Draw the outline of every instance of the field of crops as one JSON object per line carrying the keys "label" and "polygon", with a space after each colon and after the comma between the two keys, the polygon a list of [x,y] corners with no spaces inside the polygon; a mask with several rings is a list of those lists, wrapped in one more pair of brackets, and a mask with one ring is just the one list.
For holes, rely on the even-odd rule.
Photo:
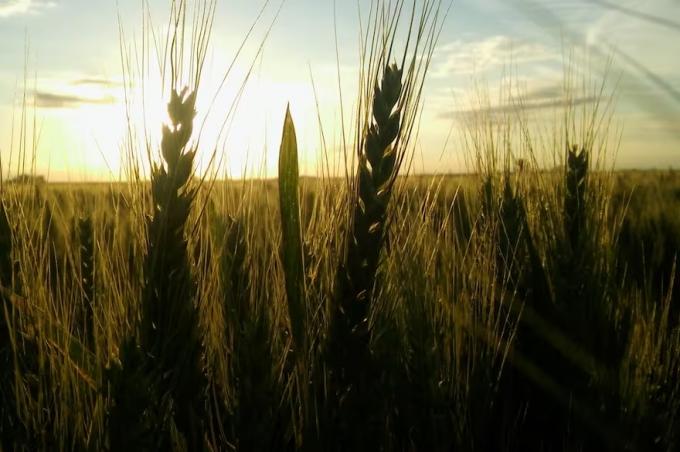
{"label": "field of crops", "polygon": [[[391,203],[390,227],[366,293],[349,299],[360,305],[343,308],[342,285],[354,291],[370,268],[343,249],[349,198],[342,181],[301,180],[299,257],[302,267],[289,263],[292,240],[282,228],[276,181],[223,182],[195,195],[185,224],[169,227],[174,215],[152,207],[150,185],[6,185],[3,198],[1,268],[4,314],[2,329],[2,428],[4,449],[75,449],[183,447],[252,450],[379,450],[575,450],[673,450],[678,444],[678,401],[680,334],[675,258],[680,248],[680,176],[675,172],[588,174],[573,163],[561,174],[524,172],[514,174],[398,180]],[[366,319],[350,325],[352,309],[366,309]],[[156,232],[158,217],[169,225]]]}
{"label": "field of crops", "polygon": [[[461,451],[677,451],[680,447],[680,304],[677,259],[680,252],[680,173],[673,171],[612,171],[605,163],[606,141],[599,126],[608,115],[596,109],[565,109],[563,129],[556,129],[550,148],[537,150],[529,126],[480,117],[467,129],[465,147],[472,163],[468,174],[444,176],[406,175],[425,76],[438,31],[437,2],[426,2],[421,14],[410,19],[419,41],[394,54],[395,31],[377,15],[368,33],[347,176],[299,177],[295,123],[288,112],[283,125],[277,179],[224,180],[196,174],[193,134],[204,44],[190,47],[198,59],[185,89],[173,65],[167,119],[147,177],[132,164],[126,183],[45,183],[37,174],[1,181],[0,194],[0,451],[22,450]],[[176,61],[184,30],[177,20],[169,60]],[[537,153],[554,154],[555,166],[538,164]],[[193,37],[209,32],[210,20],[198,21]]]}

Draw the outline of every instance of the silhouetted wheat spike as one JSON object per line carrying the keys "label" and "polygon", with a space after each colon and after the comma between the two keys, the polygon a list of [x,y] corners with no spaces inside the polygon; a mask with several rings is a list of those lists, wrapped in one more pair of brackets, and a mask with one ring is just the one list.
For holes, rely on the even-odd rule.
{"label": "silhouetted wheat spike", "polygon": [[[35,401],[40,396],[41,386],[38,380],[43,379],[42,387],[51,387],[52,382],[49,370],[39,356],[40,351],[36,335],[25,334],[20,328],[20,316],[16,309],[14,297],[21,293],[18,274],[21,270],[20,263],[12,258],[13,247],[16,243],[7,213],[5,201],[0,199],[0,285],[2,289],[0,293],[0,450],[38,450],[45,447],[45,441],[54,441],[54,422],[49,418],[37,428],[38,420],[34,423],[22,416],[19,403],[16,397],[18,391],[25,389]],[[34,240],[40,240],[39,236],[35,235]]]}
{"label": "silhouetted wheat spike", "polygon": [[[568,332],[590,357],[582,375],[570,376],[570,381],[575,382],[575,387],[591,404],[590,410],[597,413],[597,420],[608,427],[608,438],[602,435],[599,428],[586,427],[585,438],[591,445],[604,441],[612,451],[611,438],[630,438],[629,434],[620,434],[621,427],[626,421],[626,411],[622,407],[620,370],[624,364],[632,329],[631,310],[615,296],[615,287],[618,283],[612,276],[612,269],[615,265],[615,258],[609,247],[601,243],[603,230],[616,237],[617,226],[598,216],[605,193],[595,183],[590,187],[589,163],[590,152],[587,148],[579,150],[575,146],[567,150],[563,215],[565,233],[569,248],[560,270],[563,277],[561,283],[562,305],[568,319]],[[599,173],[596,178],[603,177]]]}
{"label": "silhouetted wheat spike", "polygon": [[225,294],[227,298],[225,305],[226,314],[235,326],[242,327],[248,313],[250,298],[249,268],[246,260],[247,250],[246,231],[242,220],[231,217],[227,217],[221,255],[221,276]]}
{"label": "silhouetted wheat spike", "polygon": [[566,234],[573,251],[576,252],[579,246],[585,221],[587,180],[589,162],[588,153],[584,148],[579,151],[574,147],[568,150],[565,183],[564,213],[565,229]]}
{"label": "silhouetted wheat spike", "polygon": [[519,194],[514,191],[510,181],[510,174],[506,172],[505,177],[502,199],[499,208],[500,224],[499,239],[499,245],[497,257],[497,277],[503,278],[510,277],[510,284],[518,284],[521,278],[521,273],[523,272],[524,258],[522,246],[522,241],[526,230],[525,230],[523,205]]}
{"label": "silhouetted wheat spike", "polygon": [[[359,159],[352,221],[346,245],[346,255],[337,275],[335,311],[332,320],[329,349],[331,365],[339,394],[341,412],[357,413],[368,407],[371,381],[368,317],[381,249],[384,244],[388,205],[400,161],[396,145],[400,134],[401,112],[398,104],[402,91],[402,70],[395,65],[385,67],[380,85],[375,87],[372,109],[373,120],[366,131]],[[378,440],[370,432],[370,423],[375,420],[365,419],[360,423],[350,421],[350,416],[341,416],[339,428],[341,437],[353,436],[360,441]],[[345,421],[355,425],[341,425]],[[362,447],[371,448],[365,442]]]}
{"label": "silhouetted wheat spike", "polygon": [[402,71],[393,65],[385,68],[381,85],[376,87],[373,103],[373,121],[366,133],[363,152],[359,156],[357,180],[357,198],[354,204],[354,214],[347,246],[347,255],[339,276],[339,297],[341,316],[346,322],[347,330],[363,337],[367,331],[366,326],[369,306],[377,269],[380,252],[384,241],[385,226],[387,209],[397,168],[397,158],[396,149],[392,146],[399,134],[401,113],[397,106],[402,87],[401,80]]}
{"label": "silhouetted wheat spike", "polygon": [[11,286],[12,278],[12,271],[13,267],[11,254],[12,248],[12,232],[4,202],[0,199],[0,281],[4,287],[8,288]]}
{"label": "silhouetted wheat spike", "polygon": [[481,188],[480,194],[481,200],[481,211],[485,224],[489,224],[495,216],[498,211],[495,195],[494,181],[492,175],[485,175]]}
{"label": "silhouetted wheat spike", "polygon": [[63,285],[61,279],[63,272],[64,265],[57,246],[61,243],[59,235],[60,232],[56,220],[49,195],[46,191],[45,193],[40,195],[43,200],[41,215],[42,228],[40,230],[43,249],[46,257],[48,261],[46,278],[49,282],[49,286],[51,291],[51,302],[54,303],[60,299],[60,287]]}
{"label": "silhouetted wheat spike", "polygon": [[[148,241],[144,267],[145,272],[141,323],[138,347],[132,342],[124,345],[121,352],[122,372],[114,373],[114,421],[125,422],[122,414],[128,413],[133,418],[126,422],[135,422],[131,412],[135,410],[142,419],[147,419],[146,412],[157,410],[160,422],[169,414],[162,411],[168,406],[172,407],[171,415],[189,450],[203,450],[204,443],[205,398],[207,387],[204,371],[201,335],[199,331],[198,314],[195,304],[196,288],[191,273],[184,231],[196,193],[190,182],[195,151],[187,149],[193,128],[195,93],[188,94],[186,89],[180,92],[173,90],[168,108],[171,124],[163,128],[161,151],[165,164],[153,164],[151,186],[154,211],[147,224]],[[140,392],[139,407],[134,407],[134,401],[128,400],[129,394],[119,392],[136,384],[144,384],[152,390]],[[146,445],[146,438],[156,438],[171,430],[159,424],[156,428],[160,433],[155,435],[140,431],[137,440]],[[119,425],[111,425],[110,434],[127,434]],[[166,396],[171,398],[171,405],[148,399]],[[133,425],[129,431],[136,431]]]}
{"label": "silhouetted wheat spike", "polygon": [[[512,187],[510,174],[506,172],[499,212],[500,228],[498,237],[497,276],[499,283],[508,286],[511,298],[507,304],[514,319],[518,321],[516,337],[513,344],[513,353],[522,356],[552,377],[559,374],[563,360],[546,331],[553,331],[558,327],[554,323],[556,315],[548,280],[529,226],[523,194]],[[506,411],[522,413],[522,421],[513,433],[515,442],[520,449],[535,449],[553,438],[562,439],[563,425],[568,424],[560,405],[548,394],[536,390],[536,385],[521,369],[515,367],[504,369],[499,382],[503,398],[495,405]]]}
{"label": "silhouetted wheat spike", "polygon": [[112,365],[107,373],[113,405],[108,414],[108,425],[110,450],[138,450],[142,451],[161,450],[171,450],[171,401],[168,394],[161,394],[159,390],[159,381],[161,377],[157,369],[151,368],[153,364],[139,346],[135,338],[130,338],[122,344],[120,351],[120,365]]}
{"label": "silhouetted wheat spike", "polygon": [[[13,435],[17,429],[17,425],[13,378],[14,362],[8,321],[11,311],[10,305],[4,289],[0,293],[0,449],[11,450],[14,446]],[[4,203],[0,199],[0,285],[4,288],[11,289],[12,277],[12,233]]]}
{"label": "silhouetted wheat spike", "polygon": [[192,133],[195,114],[195,92],[188,94],[185,88],[182,92],[172,91],[168,109],[171,124],[163,127],[161,150],[165,164],[154,165],[152,171],[153,216],[148,223],[148,246],[145,264],[145,282],[142,310],[141,340],[140,344],[162,376],[161,389],[171,394],[174,402],[174,416],[178,429],[184,434],[190,451],[203,448],[203,422],[205,411],[205,394],[206,388],[202,352],[202,344],[195,301],[196,289],[191,273],[184,231],[197,190],[190,185],[195,150],[188,150],[188,143]]}
{"label": "silhouetted wheat spike", "polygon": [[83,301],[83,341],[90,347],[94,347],[94,308],[95,286],[95,265],[94,242],[94,235],[92,218],[89,215],[78,219],[77,225],[79,249],[80,253],[80,272]]}
{"label": "silhouetted wheat spike", "polygon": [[596,264],[598,258],[596,251],[591,245],[591,234],[586,223],[588,212],[587,200],[588,180],[588,151],[573,146],[567,149],[564,179],[563,209],[562,213],[565,243],[558,261],[561,267],[559,291],[561,298],[558,302],[569,312],[572,322],[580,322],[569,326],[575,336],[588,337],[590,327],[583,328],[593,320],[592,315],[599,310],[600,299],[604,294],[597,279],[598,275]]}
{"label": "silhouetted wheat spike", "polygon": [[257,288],[253,283],[258,278],[252,273],[254,256],[250,252],[247,224],[243,218],[227,217],[216,219],[213,237],[218,237],[220,264],[219,275],[222,287],[224,307],[224,325],[228,348],[228,379],[224,382],[215,382],[221,389],[228,403],[219,407],[227,443],[235,445],[236,450],[275,450],[279,433],[277,424],[280,420],[277,402],[281,396],[277,394],[273,368],[274,359],[271,352],[271,319],[264,306],[256,304]]}

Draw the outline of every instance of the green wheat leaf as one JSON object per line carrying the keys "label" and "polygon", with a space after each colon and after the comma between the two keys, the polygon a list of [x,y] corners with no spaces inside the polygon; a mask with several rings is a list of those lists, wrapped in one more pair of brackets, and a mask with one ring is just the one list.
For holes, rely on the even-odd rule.
{"label": "green wheat leaf", "polygon": [[279,158],[279,190],[282,231],[282,256],[289,313],[294,341],[298,348],[304,347],[304,337],[306,313],[304,303],[305,298],[303,252],[300,221],[300,212],[298,194],[298,186],[299,180],[297,146],[294,124],[288,107],[286,112]]}

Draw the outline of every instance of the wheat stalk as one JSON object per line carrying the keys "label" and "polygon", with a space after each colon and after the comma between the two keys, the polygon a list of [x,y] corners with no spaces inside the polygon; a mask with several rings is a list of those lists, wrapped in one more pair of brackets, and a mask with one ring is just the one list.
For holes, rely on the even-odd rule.
{"label": "wheat stalk", "polygon": [[147,277],[143,295],[141,339],[142,348],[153,357],[159,372],[164,376],[161,385],[170,392],[176,405],[175,418],[178,428],[186,436],[192,451],[202,447],[203,433],[205,377],[203,371],[201,334],[199,330],[198,313],[195,303],[196,287],[191,272],[184,232],[197,189],[189,184],[196,150],[188,148],[195,114],[195,92],[189,94],[185,88],[180,92],[173,90],[167,110],[172,124],[164,126],[161,149],[165,164],[158,165],[153,168],[151,185],[154,207],[153,217],[147,226],[149,239],[145,268]]}
{"label": "wheat stalk", "polygon": [[385,68],[380,86],[376,88],[373,104],[373,121],[366,134],[363,151],[359,157],[357,181],[357,199],[354,208],[353,222],[348,243],[346,275],[340,285],[342,310],[356,326],[365,320],[377,269],[380,251],[383,245],[387,216],[387,209],[392,192],[393,184],[398,168],[398,149],[395,145],[401,129],[401,110],[397,104],[402,92],[402,70],[395,65],[390,65]]}
{"label": "wheat stalk", "polygon": [[[184,231],[197,190],[190,181],[195,153],[189,146],[195,113],[195,92],[189,93],[185,89],[179,92],[173,89],[168,107],[171,124],[163,127],[161,151],[164,162],[153,165],[151,184],[153,212],[147,224],[148,243],[144,266],[145,278],[142,302],[142,314],[138,347],[131,343],[123,347],[121,359],[123,374],[128,373],[116,387],[122,390],[134,386],[129,379],[153,389],[149,392],[140,394],[141,400],[129,402],[139,404],[139,418],[149,417],[145,414],[153,407],[161,411],[161,418],[169,416],[152,398],[166,394],[171,397],[173,410],[170,414],[190,450],[201,450],[204,446],[205,395],[207,384],[204,372],[202,343],[198,320],[198,312],[195,304],[196,286],[192,276]],[[114,413],[114,421],[126,422],[121,413],[135,408],[125,403],[128,395],[114,392],[114,399],[119,412]],[[113,425],[112,433],[120,429],[120,425]]]}
{"label": "wheat stalk", "polygon": [[[394,190],[396,178],[407,156],[407,151],[420,106],[420,95],[439,30],[440,1],[424,1],[419,9],[413,3],[403,56],[400,63],[390,63],[402,12],[403,2],[386,5],[379,1],[371,12],[372,26],[367,29],[362,65],[362,88],[357,116],[357,167],[350,198],[350,224],[345,241],[345,251],[337,271],[327,350],[327,357],[334,386],[336,435],[341,448],[374,450],[380,443],[380,425],[384,420],[377,382],[381,376],[369,349],[370,333],[369,319],[378,273],[380,257],[387,233],[389,203]],[[354,415],[359,412],[365,413],[360,422]]]}
{"label": "wheat stalk", "polygon": [[573,253],[577,251],[582,242],[582,234],[585,228],[586,212],[588,207],[586,198],[588,178],[589,154],[585,149],[579,150],[575,147],[567,150],[567,160],[565,168],[565,192],[563,212],[564,212],[564,222],[565,232]]}
{"label": "wheat stalk", "polygon": [[[14,354],[11,341],[10,322],[11,306],[4,290],[0,294],[0,448],[8,450],[13,446],[13,432],[18,429],[16,415],[16,405],[14,393]],[[5,206],[4,200],[0,199],[0,285],[3,289],[12,287],[12,231]]]}

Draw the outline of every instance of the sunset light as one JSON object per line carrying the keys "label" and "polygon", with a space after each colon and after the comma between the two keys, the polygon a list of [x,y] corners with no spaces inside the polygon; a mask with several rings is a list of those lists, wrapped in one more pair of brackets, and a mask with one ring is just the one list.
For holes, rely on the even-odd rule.
{"label": "sunset light", "polygon": [[665,0],[0,0],[0,452],[20,451],[551,452],[680,452],[680,2]]}
{"label": "sunset light", "polygon": [[[678,107],[668,100],[675,88],[664,81],[680,71],[673,54],[673,28],[600,1],[592,6],[560,6],[558,18],[549,7],[520,3],[511,11],[506,4],[464,2],[452,8],[433,55],[425,96],[420,134],[422,159],[418,172],[465,172],[459,140],[460,112],[478,101],[474,86],[481,82],[489,92],[492,109],[508,101],[498,94],[502,78],[526,88],[525,95],[534,112],[546,113],[562,95],[563,75],[572,53],[578,66],[597,80],[606,70],[611,92],[616,92],[616,121],[623,133],[617,160],[617,167],[663,168],[675,165],[675,153],[680,135],[676,122],[664,118]],[[150,137],[158,137],[163,110],[160,96],[168,89],[161,85],[157,53],[168,14],[163,2],[151,2],[143,9],[135,1],[93,6],[87,2],[26,1],[6,0],[0,6],[3,42],[9,50],[0,73],[3,96],[0,100],[0,148],[6,161],[10,152],[11,118],[20,114],[24,91],[32,102],[40,131],[37,166],[55,180],[118,180],[121,176],[120,148],[127,131],[124,88],[126,77],[132,100],[141,108],[141,71],[145,79],[144,112]],[[349,122],[357,86],[360,16],[355,4],[350,9],[332,2],[286,2],[279,12],[278,5],[253,2],[218,3],[211,42],[206,59],[205,79],[198,97],[199,116],[206,114],[206,106],[212,103],[203,136],[204,154],[212,153],[216,145],[225,166],[218,171],[234,176],[275,174],[276,139],[287,103],[297,120],[303,153],[303,173],[316,174],[323,151],[319,115],[329,150],[336,156],[340,142],[340,91],[344,96],[345,122]],[[483,24],[485,17],[504,17],[501,27],[495,29]],[[641,40],[630,42],[625,27],[636,27]],[[653,152],[642,157],[635,149],[652,144]],[[659,18],[674,6],[658,3]],[[644,52],[645,42],[654,42],[655,53]],[[79,40],[76,28],[93,37]],[[121,50],[127,55],[129,67],[121,62]],[[215,140],[223,124],[225,128],[218,144]],[[141,120],[142,111],[132,111]],[[230,68],[228,80],[220,84]],[[243,40],[252,25],[252,34]],[[132,77],[138,85],[129,86]]]}

